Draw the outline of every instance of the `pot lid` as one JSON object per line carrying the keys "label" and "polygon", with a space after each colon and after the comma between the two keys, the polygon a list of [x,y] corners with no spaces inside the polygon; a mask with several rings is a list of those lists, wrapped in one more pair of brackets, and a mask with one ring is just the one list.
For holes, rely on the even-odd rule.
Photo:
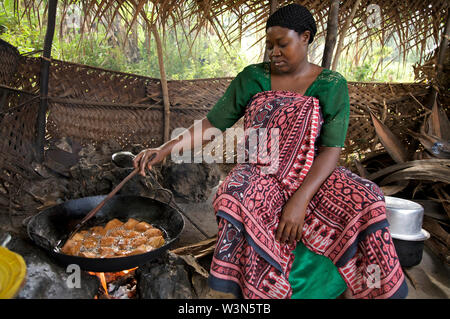
{"label": "pot lid", "polygon": [[393,210],[410,211],[414,211],[423,212],[423,207],[419,204],[413,201],[401,198],[389,196],[385,196],[386,207],[389,209]]}
{"label": "pot lid", "polygon": [[15,253],[4,247],[0,247],[0,299],[9,299],[14,297],[19,290],[25,278],[26,272],[26,265],[24,259],[19,254]]}
{"label": "pot lid", "polygon": [[408,241],[424,241],[430,238],[430,236],[429,232],[424,229],[421,229],[421,230],[419,233],[411,235],[399,234],[391,233],[392,238],[397,239]]}

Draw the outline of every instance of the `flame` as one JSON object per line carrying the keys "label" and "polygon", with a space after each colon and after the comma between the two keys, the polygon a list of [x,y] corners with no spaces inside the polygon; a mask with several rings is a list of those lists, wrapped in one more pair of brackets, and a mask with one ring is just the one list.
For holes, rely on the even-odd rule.
{"label": "flame", "polygon": [[[91,275],[94,275],[98,277],[100,280],[101,284],[106,296],[109,297],[108,289],[107,288],[107,284],[104,272],[97,272],[99,273],[93,272],[87,272]],[[98,299],[98,295],[97,297],[96,295],[94,299]]]}
{"label": "flame", "polygon": [[[110,296],[108,292],[108,283],[113,281],[137,269],[139,267],[137,267],[129,269],[118,272],[104,273],[106,272],[87,272],[91,275],[96,275],[100,280],[103,289],[107,298],[111,297]],[[97,297],[96,295],[94,299],[98,299],[98,295]]]}
{"label": "flame", "polygon": [[106,295],[109,296],[108,292],[107,285],[105,277],[105,275],[102,271],[100,274],[99,272],[99,276],[101,283]]}
{"label": "flame", "polygon": [[130,269],[122,271],[124,272],[122,273],[127,274],[132,271],[133,271],[139,267],[137,267]]}

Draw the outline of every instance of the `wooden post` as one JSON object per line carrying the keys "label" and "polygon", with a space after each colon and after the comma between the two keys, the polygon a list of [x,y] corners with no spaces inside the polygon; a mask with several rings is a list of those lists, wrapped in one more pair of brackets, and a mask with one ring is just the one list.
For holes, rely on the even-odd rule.
{"label": "wooden post", "polygon": [[4,109],[6,112],[6,102],[8,94],[8,91],[5,89],[0,89],[0,114]]}
{"label": "wooden post", "polygon": [[339,0],[331,0],[330,12],[328,16],[327,29],[326,39],[323,57],[322,62],[322,67],[326,68],[330,68],[333,54],[336,42],[337,34],[338,22],[339,4]]}
{"label": "wooden post", "polygon": [[[278,8],[278,0],[269,0],[270,8],[269,15],[272,15]],[[264,56],[264,62],[270,62],[268,54],[267,48],[266,48]]]}
{"label": "wooden post", "polygon": [[356,12],[359,7],[361,0],[356,0],[350,14],[347,18],[343,27],[340,33],[339,40],[336,48],[336,52],[333,61],[332,66],[332,70],[336,70],[341,53],[345,38],[348,29],[354,17]]}
{"label": "wooden post", "polygon": [[37,119],[36,130],[37,132],[35,144],[36,160],[40,163],[42,163],[44,159],[44,147],[46,127],[46,115],[48,107],[48,93],[49,71],[50,64],[52,43],[54,35],[57,6],[57,0],[50,0],[48,7],[48,17],[46,34],[44,42],[44,46],[43,55],[41,59],[40,84],[40,102]]}
{"label": "wooden post", "polygon": [[168,87],[165,69],[164,65],[163,54],[162,43],[155,25],[152,25],[151,29],[156,42],[160,75],[161,84],[163,96],[164,110],[164,142],[167,142],[169,140],[170,124],[170,104],[168,91]]}
{"label": "wooden post", "polygon": [[[436,66],[436,82],[439,76],[439,75],[443,70],[443,64],[445,57],[446,51],[449,43],[450,33],[450,11],[447,15],[447,20],[444,28],[438,54]],[[431,110],[437,98],[438,92],[436,88],[437,83],[433,83],[432,90],[430,94],[429,99],[426,104]]]}

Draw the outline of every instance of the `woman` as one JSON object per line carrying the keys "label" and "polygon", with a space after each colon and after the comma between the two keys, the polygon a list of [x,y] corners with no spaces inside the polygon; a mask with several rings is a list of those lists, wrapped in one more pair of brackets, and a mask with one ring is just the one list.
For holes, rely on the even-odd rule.
{"label": "woman", "polygon": [[[336,167],[345,138],[349,119],[349,100],[346,80],[339,73],[324,69],[307,61],[308,46],[313,40],[316,30],[315,22],[310,12],[303,6],[293,4],[281,8],[268,18],[266,29],[266,39],[270,62],[252,65],[244,69],[232,82],[224,95],[200,123],[202,131],[215,127],[224,131],[244,115],[244,129],[279,129],[278,140],[264,144],[269,148],[278,147],[277,171],[267,174],[262,171],[268,165],[261,160],[236,165],[218,189],[213,204],[219,227],[218,240],[211,266],[209,283],[212,288],[246,298],[336,298],[342,294],[350,298],[405,298],[407,287],[387,226],[383,194],[377,186],[341,167]],[[171,152],[173,147],[191,147],[200,141],[178,137],[155,149],[144,150],[135,158],[135,167],[140,167],[140,174],[145,175],[144,168],[158,163]],[[194,125],[187,130],[193,135]],[[246,138],[247,154],[249,142]]]}

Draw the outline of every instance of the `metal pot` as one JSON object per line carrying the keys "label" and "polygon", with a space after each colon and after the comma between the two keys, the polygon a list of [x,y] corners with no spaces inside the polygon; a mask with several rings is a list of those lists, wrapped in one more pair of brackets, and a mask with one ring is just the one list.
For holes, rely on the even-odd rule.
{"label": "metal pot", "polygon": [[125,151],[121,151],[121,152],[114,153],[112,156],[112,161],[118,166],[124,168],[132,168],[133,166],[133,161],[135,157],[135,155],[133,153]]}
{"label": "metal pot", "polygon": [[419,264],[422,258],[424,241],[428,239],[430,235],[426,230],[422,229],[424,210],[421,205],[412,201],[389,196],[385,196],[387,218],[390,225],[390,231],[401,265],[405,267],[410,267]]}

